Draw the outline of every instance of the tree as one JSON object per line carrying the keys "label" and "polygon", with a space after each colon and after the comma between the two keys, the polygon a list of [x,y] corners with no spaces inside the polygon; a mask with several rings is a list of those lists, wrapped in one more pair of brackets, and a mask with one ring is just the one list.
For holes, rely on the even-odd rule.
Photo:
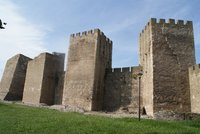
{"label": "tree", "polygon": [[4,29],[6,28],[2,25],[4,25],[8,24],[4,22],[3,24],[0,18],[0,29]]}

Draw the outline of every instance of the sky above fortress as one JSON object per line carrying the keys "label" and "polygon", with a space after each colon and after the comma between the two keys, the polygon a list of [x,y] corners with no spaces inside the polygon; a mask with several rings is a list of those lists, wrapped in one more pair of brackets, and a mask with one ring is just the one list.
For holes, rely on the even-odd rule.
{"label": "sky above fortress", "polygon": [[199,15],[200,11],[200,0],[123,0],[119,1],[115,0],[40,0],[0,0],[0,19],[8,23],[5,30],[0,30],[0,79],[7,59],[19,53],[26,55],[32,58],[34,58],[42,52],[53,52],[53,51],[66,53],[67,56],[69,41],[69,36],[71,33],[75,33],[97,28],[101,29],[105,34],[108,37],[113,41],[113,67],[138,66],[138,54],[139,34],[146,24],[151,18],[161,18],[168,19],[170,18],[186,20],[192,20],[194,25],[195,41],[197,63],[200,63],[200,19]]}

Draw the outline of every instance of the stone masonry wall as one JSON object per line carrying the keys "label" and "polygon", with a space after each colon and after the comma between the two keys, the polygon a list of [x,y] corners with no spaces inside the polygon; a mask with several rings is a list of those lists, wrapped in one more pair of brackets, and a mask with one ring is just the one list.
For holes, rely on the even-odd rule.
{"label": "stone masonry wall", "polygon": [[107,38],[104,34],[105,33],[98,31],[100,32],[100,36],[98,41],[97,50],[96,63],[95,78],[95,82],[93,94],[93,100],[92,104],[93,104],[92,110],[99,111],[97,110],[102,110],[103,106],[104,93],[105,83],[105,77],[106,69],[111,69],[112,65],[112,41]]}
{"label": "stone masonry wall", "polygon": [[64,70],[63,74],[60,75],[59,78],[58,86],[56,87],[55,92],[54,104],[58,105],[62,104],[63,93],[64,85],[65,72]]}
{"label": "stone masonry wall", "polygon": [[8,60],[6,65],[5,68],[4,72],[0,85],[0,99],[3,100],[15,101],[16,100],[22,100],[24,85],[26,73],[28,61],[32,60],[31,59],[21,54],[19,54],[13,57]]}
{"label": "stone masonry wall", "polygon": [[68,59],[67,68],[64,85],[63,105],[68,105],[80,107],[88,111],[93,110],[102,110],[103,100],[104,78],[105,72],[105,68],[111,67],[112,45],[112,41],[105,37],[105,36],[99,29],[95,29],[90,31],[81,33],[77,33],[76,35],[72,34],[70,38],[70,45],[68,55]]}
{"label": "stone masonry wall", "polygon": [[170,111],[161,111],[154,113],[155,115],[154,114],[154,119],[161,120],[177,120],[175,121],[180,120],[200,120],[200,115],[199,113],[195,113],[185,112],[187,113],[182,112],[182,113]]}
{"label": "stone masonry wall", "polygon": [[63,89],[57,89],[59,85],[59,80],[63,80],[62,79],[61,77],[64,71],[64,54],[53,53],[53,55],[48,53],[42,53],[37,57],[33,60],[28,63],[28,67],[26,79],[25,84],[23,99],[23,102],[28,103],[35,104],[44,103],[48,105],[53,105],[56,100],[55,99],[55,95],[58,91]]}
{"label": "stone masonry wall", "polygon": [[[46,56],[44,72],[43,77],[43,83],[41,93],[40,103],[44,103],[49,105],[53,105],[56,100],[55,99],[55,95],[63,92],[60,92],[60,90],[63,90],[62,87],[59,86],[59,80],[62,84],[62,77],[64,70],[64,60],[65,54],[59,53],[57,53],[49,54],[47,52]],[[59,96],[61,96],[60,94]],[[60,88],[62,89],[59,89]]]}
{"label": "stone masonry wall", "polygon": [[189,68],[189,75],[190,85],[190,89],[191,105],[191,112],[196,113],[200,113],[200,64],[193,66]]}
{"label": "stone masonry wall", "polygon": [[141,90],[142,97],[143,107],[145,107],[147,114],[153,116],[153,88],[154,90],[153,83],[153,57],[152,42],[151,31],[152,33],[151,24],[150,26],[146,26],[144,30],[140,33],[140,44],[139,48],[140,52],[139,57],[140,64],[143,68],[142,85],[142,92]]}
{"label": "stone masonry wall", "polygon": [[140,67],[134,67],[128,68],[114,68],[113,70],[109,69],[107,70],[105,80],[105,88],[104,101],[104,105],[103,110],[112,112],[116,111],[132,113],[138,113],[138,102],[139,96],[138,92],[139,86],[138,74],[142,72],[142,68]]}
{"label": "stone masonry wall", "polygon": [[43,54],[41,54],[28,63],[27,72],[25,82],[23,97],[23,100],[21,100],[25,103],[35,104],[39,104],[40,103],[40,99],[42,86],[43,75],[45,59],[45,53]]}
{"label": "stone masonry wall", "polygon": [[[175,20],[171,19],[166,23],[164,19],[162,19],[158,22],[156,22],[156,19],[151,19],[141,34],[140,39],[141,46],[140,51],[140,55],[142,55],[140,58],[141,65],[144,66],[143,87],[143,94],[145,94],[142,98],[148,97],[148,99],[151,99],[151,103],[146,103],[145,100],[143,104],[146,108],[146,105],[151,105],[153,101],[153,107],[151,106],[150,115],[153,115],[154,112],[165,110],[170,110],[178,112],[190,112],[191,107],[190,103],[189,82],[188,71],[188,67],[195,64],[194,39],[192,22],[188,20],[185,24],[183,20],[179,20],[175,24]],[[149,88],[147,83],[152,83]],[[151,76],[151,79],[145,79],[149,76]],[[154,108],[152,112],[152,107]],[[149,112],[147,109],[147,113]]]}

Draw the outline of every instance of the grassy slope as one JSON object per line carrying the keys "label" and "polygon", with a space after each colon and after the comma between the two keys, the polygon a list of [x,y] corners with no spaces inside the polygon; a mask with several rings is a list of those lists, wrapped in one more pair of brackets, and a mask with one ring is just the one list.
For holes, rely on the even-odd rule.
{"label": "grassy slope", "polygon": [[23,134],[35,133],[37,134],[41,133],[56,134],[54,133],[63,134],[94,134],[98,133],[109,134],[123,134],[144,133],[153,134],[162,133],[192,134],[192,133],[196,134],[200,133],[200,121],[191,121],[171,122],[161,121],[147,120],[143,120],[140,122],[137,121],[137,119],[130,119],[126,118],[120,119],[103,117],[95,116],[89,116],[83,115],[76,113],[66,113],[53,110],[35,108],[17,105],[11,104],[4,104],[0,103],[0,134],[7,134],[11,133],[16,134],[18,133]]}

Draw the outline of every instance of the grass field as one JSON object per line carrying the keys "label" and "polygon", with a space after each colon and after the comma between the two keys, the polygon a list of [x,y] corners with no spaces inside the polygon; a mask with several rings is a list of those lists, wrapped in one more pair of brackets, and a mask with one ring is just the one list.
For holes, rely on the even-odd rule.
{"label": "grass field", "polygon": [[24,106],[12,104],[4,104],[0,103],[0,134],[28,134],[32,133],[37,134],[135,134],[166,134],[200,134],[200,121],[167,121],[143,120],[139,123],[137,119],[123,118],[112,118],[96,116],[88,116],[76,113],[67,113],[61,112],[54,110],[35,108]]}

